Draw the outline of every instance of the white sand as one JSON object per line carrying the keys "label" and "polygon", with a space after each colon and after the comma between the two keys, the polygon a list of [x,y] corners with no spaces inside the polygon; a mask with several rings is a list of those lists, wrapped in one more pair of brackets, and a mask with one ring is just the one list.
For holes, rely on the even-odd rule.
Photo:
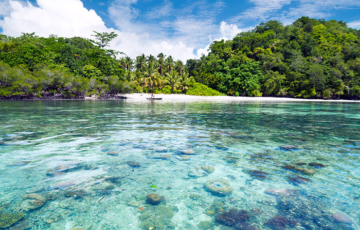
{"label": "white sand", "polygon": [[[360,102],[360,100],[332,100],[314,99],[292,98],[265,97],[242,97],[220,96],[193,96],[181,94],[154,94],[155,98],[162,98],[162,102],[186,102],[199,101],[222,102],[343,102]],[[146,99],[151,97],[151,94],[142,94],[136,93],[134,94],[126,94],[128,102],[135,101],[150,101]]]}

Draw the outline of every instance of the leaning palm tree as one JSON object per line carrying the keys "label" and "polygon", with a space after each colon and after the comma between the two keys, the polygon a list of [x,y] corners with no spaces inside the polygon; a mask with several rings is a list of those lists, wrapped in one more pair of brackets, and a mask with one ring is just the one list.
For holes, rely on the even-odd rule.
{"label": "leaning palm tree", "polygon": [[160,86],[162,82],[162,79],[159,73],[158,72],[157,68],[155,68],[154,63],[149,63],[145,70],[143,74],[144,82],[145,82],[145,86],[149,86],[151,87],[152,97],[153,97],[154,90],[154,86]]}
{"label": "leaning palm tree", "polygon": [[188,90],[191,84],[195,83],[195,81],[193,77],[189,77],[189,73],[188,73],[185,71],[184,71],[182,76],[180,80],[180,87],[184,94],[187,90]]}
{"label": "leaning palm tree", "polygon": [[166,81],[171,87],[171,92],[172,94],[178,85],[179,85],[181,78],[178,74],[176,70],[171,71],[170,73],[166,73]]}

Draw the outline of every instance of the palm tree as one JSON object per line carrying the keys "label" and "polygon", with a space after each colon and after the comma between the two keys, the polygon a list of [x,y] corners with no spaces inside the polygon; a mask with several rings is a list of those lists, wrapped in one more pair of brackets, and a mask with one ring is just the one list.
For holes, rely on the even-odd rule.
{"label": "palm tree", "polygon": [[174,62],[173,58],[171,57],[173,56],[169,56],[169,57],[165,59],[165,66],[167,70],[168,73],[172,72],[170,71],[173,70]]}
{"label": "palm tree", "polygon": [[147,62],[150,63],[155,63],[156,61],[156,60],[155,56],[151,55],[150,54],[147,58]]}
{"label": "palm tree", "polygon": [[195,81],[193,77],[189,77],[189,73],[188,73],[185,71],[184,70],[182,77],[180,81],[180,87],[184,94],[187,90],[188,90],[190,85],[194,83],[195,83]]}
{"label": "palm tree", "polygon": [[146,64],[146,58],[144,54],[140,55],[142,56],[137,56],[136,59],[135,63],[136,69],[141,71],[145,68]]}
{"label": "palm tree", "polygon": [[160,60],[160,58],[165,59],[166,55],[162,54],[164,53],[160,53],[156,56],[159,58]]}
{"label": "palm tree", "polygon": [[158,62],[157,61],[158,65],[158,71],[161,76],[163,76],[165,71],[165,64],[164,57],[161,57],[160,55]]}
{"label": "palm tree", "polygon": [[178,60],[175,64],[175,68],[178,72],[180,76],[182,76],[183,68],[184,70],[184,65],[182,61],[180,60]]}
{"label": "palm tree", "polygon": [[131,71],[133,68],[134,63],[132,59],[131,58],[127,56],[125,59],[124,64],[125,64],[125,68],[129,71]]}
{"label": "palm tree", "polygon": [[176,88],[179,84],[181,78],[178,74],[177,71],[174,70],[169,73],[171,74],[167,73],[166,74],[166,80],[169,85],[170,83],[171,89],[171,93],[173,93]]}
{"label": "palm tree", "polygon": [[161,85],[162,81],[162,79],[158,72],[157,68],[154,67],[154,63],[149,63],[145,70],[143,74],[145,85],[146,86],[150,86],[151,88],[152,93],[152,97],[153,97],[154,87],[154,85],[157,86]]}

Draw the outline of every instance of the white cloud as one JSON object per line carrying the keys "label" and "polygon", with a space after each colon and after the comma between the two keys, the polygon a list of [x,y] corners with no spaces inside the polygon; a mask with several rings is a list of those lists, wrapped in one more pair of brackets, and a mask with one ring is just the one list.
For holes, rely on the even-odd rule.
{"label": "white cloud", "polygon": [[0,17],[2,17],[8,15],[8,12],[9,14],[11,7],[10,9],[10,4],[8,0],[0,0]]}
{"label": "white cloud", "polygon": [[123,28],[120,25],[120,30],[111,29],[106,27],[102,19],[98,16],[94,10],[87,10],[80,0],[37,0],[37,6],[32,5],[30,2],[23,4],[17,1],[8,1],[10,13],[0,21],[0,26],[3,30],[3,34],[14,36],[20,36],[22,32],[29,33],[35,32],[37,35],[46,37],[51,34],[55,34],[59,36],[69,37],[78,36],[90,38],[94,30],[100,32],[108,32],[113,31],[119,35],[111,44],[110,48],[124,52],[133,58],[143,53],[155,55],[162,52],[168,55],[172,55],[176,58],[184,61],[189,58],[195,58],[194,51],[194,47],[188,45],[183,42],[171,40],[155,38],[150,34],[146,32],[141,33],[133,31],[127,27],[133,26],[138,27],[143,25],[134,24],[131,20],[137,16],[137,9],[131,9],[130,4],[137,1],[127,1],[128,5],[122,5],[109,10],[119,10],[123,13],[124,17],[121,22],[127,25]]}
{"label": "white cloud", "polygon": [[149,19],[157,19],[165,17],[170,16],[173,11],[173,7],[171,2],[167,1],[166,1],[164,5],[160,7],[155,7],[150,10],[152,11],[150,11],[146,14],[146,18]]}
{"label": "white cloud", "polygon": [[356,29],[360,29],[360,20],[355,20],[357,21],[353,21],[349,23],[348,22],[348,26]]}
{"label": "white cloud", "polygon": [[242,32],[242,29],[238,28],[237,25],[233,24],[228,24],[224,21],[222,21],[220,27],[220,32],[222,36],[228,38],[226,39],[231,39],[235,37],[238,34]]}
{"label": "white cloud", "polygon": [[[238,15],[229,20],[233,23],[249,20],[257,23],[261,21],[274,20],[278,20],[284,23],[285,25],[290,24],[300,17],[305,16],[316,18],[326,18],[332,16],[336,10],[349,9],[355,9],[360,7],[360,0],[348,0],[344,1],[340,0],[266,0],[268,1],[260,0],[249,0],[249,2],[254,4],[254,6],[247,9]],[[289,7],[285,9],[285,7]]]}
{"label": "white cloud", "polygon": [[10,9],[10,13],[1,20],[0,21],[0,26],[3,30],[4,35],[18,36],[23,32],[29,33],[34,32],[38,35],[43,36],[47,36],[50,34],[56,34],[67,37],[78,36],[89,37],[92,33],[93,30],[99,31],[103,31],[107,29],[104,24],[101,18],[96,14],[94,10],[87,10],[79,0],[37,0],[38,7],[35,6],[28,2],[24,5],[17,1],[13,1],[9,0]]}

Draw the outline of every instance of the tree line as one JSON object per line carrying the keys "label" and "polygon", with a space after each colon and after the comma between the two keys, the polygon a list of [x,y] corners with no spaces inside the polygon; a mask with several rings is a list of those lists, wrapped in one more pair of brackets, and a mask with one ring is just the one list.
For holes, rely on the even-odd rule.
{"label": "tree line", "polygon": [[122,93],[143,92],[168,93],[183,93],[195,95],[266,96],[276,96],[310,98],[360,98],[360,30],[349,28],[345,22],[332,20],[328,21],[303,17],[286,26],[277,21],[269,21],[256,26],[253,30],[239,34],[231,40],[216,41],[211,44],[208,55],[204,55],[199,59],[188,59],[186,64],[162,53],[156,56],[143,54],[133,59],[118,51],[107,49],[109,42],[117,36],[114,32],[108,33],[99,33],[94,31],[94,40],[79,37],[65,38],[51,35],[47,38],[37,36],[33,33],[24,33],[19,37],[10,37],[0,34],[0,98],[21,97],[40,97],[58,95],[65,97],[82,97],[87,95],[112,96]]}
{"label": "tree line", "polygon": [[169,93],[185,93],[192,88],[188,93],[199,94],[198,89],[200,85],[209,95],[220,95],[220,93],[196,82],[190,75],[181,61],[176,61],[170,56],[166,57],[163,53],[156,57],[141,55],[134,60],[122,53],[106,48],[111,40],[118,36],[114,33],[99,33],[94,31],[94,40],[79,37],[65,38],[52,35],[47,38],[37,36],[33,33],[24,33],[19,37],[9,37],[0,34],[0,98],[45,97],[51,97],[57,95],[65,98],[82,97],[95,94],[101,96],[113,96],[121,93],[144,92]]}
{"label": "tree line", "polygon": [[280,96],[310,98],[360,98],[360,31],[347,26],[345,22],[332,20],[328,21],[302,17],[290,25],[285,26],[277,21],[269,21],[261,24],[251,31],[238,34],[234,39],[226,41],[214,41],[210,47],[209,54],[203,56],[198,60],[187,60],[186,67],[190,74],[199,82],[228,95],[241,96]]}

